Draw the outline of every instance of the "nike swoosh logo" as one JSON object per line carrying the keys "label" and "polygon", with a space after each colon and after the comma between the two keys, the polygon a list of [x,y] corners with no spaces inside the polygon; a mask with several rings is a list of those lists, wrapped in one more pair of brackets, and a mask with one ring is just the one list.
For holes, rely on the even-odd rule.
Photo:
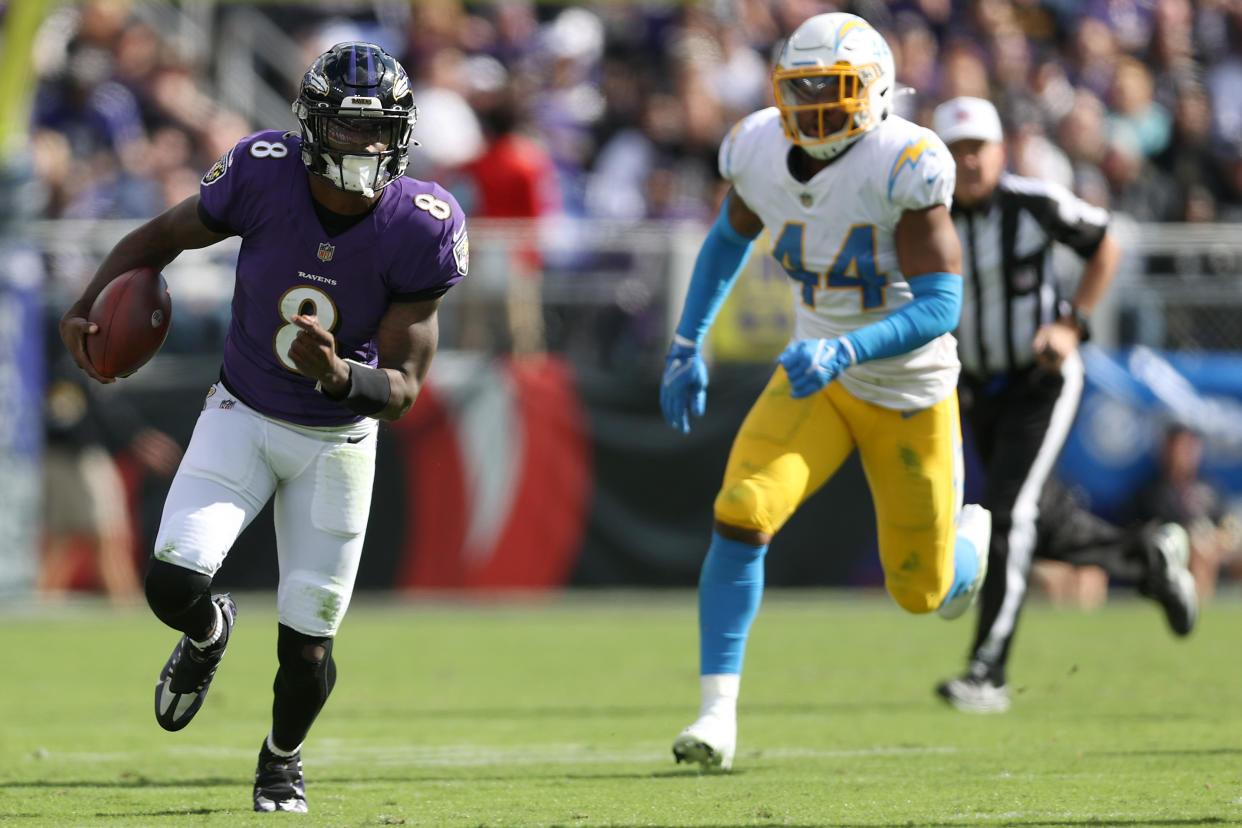
{"label": "nike swoosh logo", "polygon": [[682,375],[690,367],[691,363],[689,360],[682,361],[680,360],[675,360],[667,371],[663,380],[663,385],[668,386]]}
{"label": "nike swoosh logo", "polygon": [[927,184],[931,184],[935,182],[939,178],[940,174],[938,171],[936,174],[932,176],[925,179]]}
{"label": "nike swoosh logo", "polygon": [[352,444],[357,444],[361,442],[365,439],[367,435],[361,435],[354,437],[347,437],[345,442]]}
{"label": "nike swoosh logo", "polygon": [[902,419],[908,419],[916,415],[921,413],[928,409],[918,409],[916,410],[908,411],[904,411],[900,412]]}
{"label": "nike swoosh logo", "polygon": [[452,239],[454,242],[458,241],[461,237],[466,231],[466,226],[464,222],[453,236]]}

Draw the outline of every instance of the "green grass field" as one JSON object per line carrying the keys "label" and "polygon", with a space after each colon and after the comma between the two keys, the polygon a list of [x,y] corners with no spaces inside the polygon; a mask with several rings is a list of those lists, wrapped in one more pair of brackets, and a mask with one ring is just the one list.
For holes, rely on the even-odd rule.
{"label": "green grass field", "polygon": [[973,621],[907,616],[880,594],[769,592],[751,638],[741,705],[741,739],[734,772],[705,774],[672,763],[670,740],[698,712],[694,594],[678,593],[581,593],[508,604],[356,601],[337,643],[337,688],[304,748],[310,816],[251,813],[250,786],[257,749],[268,727],[275,633],[274,606],[269,595],[240,595],[236,633],[203,711],[187,729],[170,735],[157,727],[152,714],[154,679],[176,638],[143,609],[120,612],[92,602],[57,610],[9,609],[0,614],[0,823],[27,826],[235,826],[290,820],[306,825],[543,826],[688,826],[692,825],[957,826],[1200,825],[1242,822],[1242,603],[1226,597],[1209,606],[1190,640],[1174,640],[1153,604],[1116,599],[1094,614],[1030,604],[1011,666],[1015,705],[1007,715],[968,716],[947,708],[931,693],[935,681],[960,670]]}

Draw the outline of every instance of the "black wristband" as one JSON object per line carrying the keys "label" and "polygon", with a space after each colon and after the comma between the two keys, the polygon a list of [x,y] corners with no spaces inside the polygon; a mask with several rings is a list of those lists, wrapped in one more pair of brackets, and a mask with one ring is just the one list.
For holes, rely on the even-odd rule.
{"label": "black wristband", "polygon": [[[350,410],[363,416],[373,416],[387,407],[391,397],[391,385],[385,370],[377,368],[373,368],[351,360],[347,360],[351,366],[349,383],[345,396],[341,398],[336,398],[326,394],[331,399],[335,399]],[[322,385],[317,385],[318,389],[323,392]]]}
{"label": "black wristband", "polygon": [[1061,300],[1058,304],[1059,318],[1070,320],[1077,329],[1080,343],[1090,340],[1091,333],[1088,314],[1067,300]]}

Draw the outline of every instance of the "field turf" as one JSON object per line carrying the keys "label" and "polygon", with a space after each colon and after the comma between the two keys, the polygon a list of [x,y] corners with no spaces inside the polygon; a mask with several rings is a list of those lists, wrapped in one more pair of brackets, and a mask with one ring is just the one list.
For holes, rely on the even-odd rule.
{"label": "field turf", "polygon": [[475,826],[1162,826],[1242,823],[1242,602],[1229,595],[1208,606],[1197,631],[1185,642],[1172,638],[1154,604],[1117,598],[1093,613],[1028,605],[1012,662],[1013,710],[1003,715],[971,716],[952,711],[932,694],[933,683],[960,670],[974,620],[908,616],[880,594],[769,591],[751,638],[741,708],[742,737],[733,773],[704,773],[672,762],[670,740],[698,711],[694,594],[674,593],[581,593],[506,602],[357,599],[337,642],[338,684],[304,751],[310,815],[252,814],[250,786],[257,750],[269,724],[275,629],[273,600],[266,594],[239,594],[240,621],[207,703],[189,728],[172,734],[159,730],[152,713],[154,679],[177,638],[144,609],[115,610],[89,600],[57,609],[11,606],[0,611],[0,824],[19,826],[240,826],[261,824]]}

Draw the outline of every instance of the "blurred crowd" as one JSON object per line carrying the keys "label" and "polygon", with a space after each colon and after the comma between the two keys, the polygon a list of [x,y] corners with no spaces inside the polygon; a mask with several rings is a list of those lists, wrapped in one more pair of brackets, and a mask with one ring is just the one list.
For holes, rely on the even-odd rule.
{"label": "blurred crowd", "polygon": [[[499,100],[512,127],[543,149],[556,173],[550,208],[576,215],[631,219],[709,216],[719,195],[714,156],[720,138],[738,118],[771,102],[768,71],[774,49],[799,22],[820,11],[852,10],[883,30],[895,52],[901,114],[926,124],[933,105],[956,94],[989,97],[1001,108],[1011,140],[1011,168],[1062,182],[1090,201],[1148,221],[1236,220],[1242,212],[1242,5],[1232,0],[904,0],[827,3],[810,0],[549,4],[517,0],[484,3],[426,0],[413,3],[258,4],[254,7],[293,39],[303,60],[285,76],[264,78],[279,95],[292,99],[298,74],[318,52],[340,39],[371,39],[398,56],[412,77],[421,114],[410,175],[454,181],[469,212],[470,180],[456,172],[486,152]],[[167,35],[124,0],[96,0],[56,7],[38,33],[32,149],[45,192],[45,217],[147,217],[193,192],[200,174],[235,141],[254,129],[295,124],[250,123],[232,107],[230,89],[213,87],[215,49]],[[223,2],[211,13],[226,16],[238,7]]]}
{"label": "blurred crowd", "polygon": [[[229,85],[240,73],[272,90],[271,100],[293,101],[304,67],[336,41],[375,41],[401,60],[411,77],[420,113],[408,175],[444,182],[472,217],[522,218],[553,214],[621,220],[710,219],[722,194],[715,156],[721,138],[736,121],[771,102],[769,66],[784,37],[808,17],[824,11],[851,11],[882,29],[896,56],[899,114],[926,125],[936,104],[959,94],[990,98],[1004,116],[1012,171],[1059,182],[1091,202],[1145,221],[1201,222],[1242,220],[1242,0],[864,0],[836,4],[811,0],[702,0],[564,4],[526,0],[373,2],[152,4],[115,0],[54,4],[36,36],[30,146],[40,218],[145,219],[195,193],[202,174],[239,139],[258,128],[297,128],[291,113],[257,109],[251,92]],[[526,239],[506,267],[509,349],[517,354],[540,351],[557,321],[555,308],[539,306],[546,254]],[[613,361],[633,363],[633,340],[662,352],[666,340],[660,319],[629,310],[619,293],[616,307],[578,318],[593,340],[630,343]],[[166,474],[179,449],[164,435],[132,422],[109,443],[97,434],[63,429],[70,447],[88,441],[112,452],[129,445],[141,468]],[[272,49],[291,65],[274,69],[269,55],[247,55],[248,66],[220,66],[239,52],[222,48],[230,14],[262,15],[290,48]],[[134,544],[125,525],[92,529],[102,571],[124,556],[106,550]],[[65,554],[46,557],[43,587],[54,591],[70,579]],[[486,328],[480,342],[502,327],[484,313],[464,313],[460,344],[472,344],[469,319]],[[86,278],[96,262],[50,267],[50,283]],[[1202,554],[1201,591],[1209,592],[1225,556]],[[113,597],[133,597],[137,580],[114,565]],[[86,394],[55,383],[77,404],[69,410],[86,417]],[[620,337],[608,332],[637,319],[647,326]],[[205,28],[181,26],[181,14],[208,20]],[[59,439],[49,420],[49,446]],[[117,489],[100,475],[100,490]],[[186,36],[202,30],[206,43]]]}

